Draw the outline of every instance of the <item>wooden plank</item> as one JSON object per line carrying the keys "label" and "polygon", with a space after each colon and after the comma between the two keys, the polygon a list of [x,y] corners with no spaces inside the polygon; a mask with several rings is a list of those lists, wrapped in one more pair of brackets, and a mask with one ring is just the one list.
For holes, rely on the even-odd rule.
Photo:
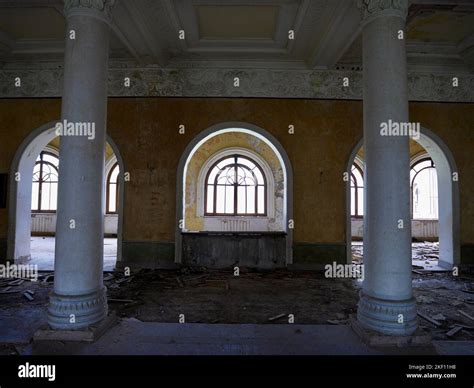
{"label": "wooden plank", "polygon": [[469,314],[461,310],[458,310],[459,313],[465,317],[473,321],[474,321],[474,317],[473,317]]}
{"label": "wooden plank", "polygon": [[416,313],[422,318],[429,322],[438,327],[442,326],[442,322],[441,324],[440,322],[435,320],[428,316],[420,312]]}
{"label": "wooden plank", "polygon": [[455,327],[448,331],[446,334],[447,337],[452,337],[456,334],[461,330],[464,328],[461,326],[455,326]]}
{"label": "wooden plank", "polygon": [[287,315],[283,313],[278,315],[277,315],[273,317],[268,318],[268,321],[274,321],[282,318],[286,316]]}

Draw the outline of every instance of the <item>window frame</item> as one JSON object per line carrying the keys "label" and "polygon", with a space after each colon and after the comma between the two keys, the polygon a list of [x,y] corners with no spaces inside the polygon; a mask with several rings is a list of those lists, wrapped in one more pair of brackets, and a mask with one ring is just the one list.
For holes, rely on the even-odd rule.
{"label": "window frame", "polygon": [[[355,215],[352,214],[352,203],[350,203],[350,217],[355,218],[362,219],[364,216],[364,214],[359,214],[359,208],[358,203],[359,198],[358,189],[360,188],[364,189],[364,175],[362,167],[357,164],[355,159],[351,166],[349,185],[351,202],[352,200],[352,189],[354,189],[354,195]],[[352,167],[355,167],[358,171],[361,177],[362,181],[362,186],[358,186],[358,180],[352,171]],[[352,186],[352,179],[354,180],[356,186]]]}
{"label": "window frame", "polygon": [[[57,210],[46,210],[41,209],[42,195],[42,187],[44,182],[43,177],[43,165],[46,164],[52,167],[57,173],[57,182],[49,182],[57,185],[57,190],[59,190],[59,156],[52,152],[47,150],[42,150],[38,156],[40,160],[36,160],[33,169],[38,164],[40,165],[39,180],[34,182],[32,177],[32,186],[34,183],[38,183],[38,198],[37,209],[30,209],[32,214],[56,214]],[[53,157],[57,159],[58,164],[56,167],[53,163],[43,160],[43,155],[46,154]],[[57,209],[58,202],[56,200],[56,209]],[[34,176],[34,169],[33,174]]]}
{"label": "window frame", "polygon": [[[120,173],[120,167],[118,161],[116,161],[112,166],[109,171],[107,175],[106,184],[106,204],[105,213],[108,214],[118,214],[119,212],[119,186],[120,178],[119,180]],[[109,201],[110,193],[110,185],[112,184],[116,185],[115,186],[116,209],[115,211],[111,211],[109,210],[110,200]],[[117,175],[117,181],[116,183],[112,183],[110,181],[113,171],[114,173],[115,168],[119,168],[119,171]]]}
{"label": "window frame", "polygon": [[[268,217],[268,203],[267,199],[268,191],[268,184],[266,174],[260,164],[250,157],[236,152],[224,156],[220,158],[212,164],[206,173],[204,181],[204,187],[203,208],[205,217]],[[248,166],[238,164],[237,159],[240,158],[245,159],[253,163],[260,172],[263,178],[263,195],[264,213],[258,213],[258,189],[255,190],[254,208],[257,210],[253,213],[238,213],[238,192],[237,188],[241,186],[235,180],[233,184],[228,186],[234,186],[234,201],[233,213],[217,213],[215,210],[217,209],[216,205],[217,197],[216,193],[217,191],[217,180],[219,176],[219,173],[217,174],[213,184],[208,184],[209,176],[220,162],[231,158],[235,159],[230,166],[241,167],[249,170]],[[213,196],[213,212],[208,212],[208,190],[209,186],[212,186],[214,191]],[[256,186],[262,186],[257,184]]]}
{"label": "window frame", "polygon": [[[427,161],[431,161],[431,165],[424,167],[417,171],[416,171],[412,178],[410,178],[410,215],[412,220],[439,220],[439,208],[438,211],[438,218],[415,218],[413,213],[414,209],[413,192],[413,184],[418,174],[424,170],[434,168],[437,175],[436,167],[432,158],[427,154],[426,154],[412,161],[410,168],[410,173],[417,165]],[[439,202],[439,197],[438,200]]]}

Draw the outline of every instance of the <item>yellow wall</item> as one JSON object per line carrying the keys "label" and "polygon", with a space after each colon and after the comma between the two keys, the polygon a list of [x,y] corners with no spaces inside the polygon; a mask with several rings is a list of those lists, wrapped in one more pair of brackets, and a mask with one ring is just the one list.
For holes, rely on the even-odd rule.
{"label": "yellow wall", "polygon": [[[135,241],[174,241],[176,180],[178,161],[188,143],[201,131],[215,124],[228,121],[241,121],[251,123],[270,131],[284,147],[293,165],[294,181],[294,242],[342,243],[345,238],[345,186],[342,178],[350,153],[362,136],[362,102],[358,101],[221,98],[110,98],[108,114],[108,130],[119,149],[131,178],[125,189],[124,240]],[[459,169],[461,196],[461,243],[474,243],[474,104],[410,103],[410,121],[417,121],[439,135],[452,151]],[[29,132],[47,122],[58,119],[60,115],[60,99],[8,99],[0,101],[0,172],[8,172],[15,151]],[[0,208],[0,238],[5,238],[7,230],[7,210]],[[295,135],[287,133],[290,124],[295,126]],[[178,129],[181,124],[185,125],[185,135],[179,134]]]}

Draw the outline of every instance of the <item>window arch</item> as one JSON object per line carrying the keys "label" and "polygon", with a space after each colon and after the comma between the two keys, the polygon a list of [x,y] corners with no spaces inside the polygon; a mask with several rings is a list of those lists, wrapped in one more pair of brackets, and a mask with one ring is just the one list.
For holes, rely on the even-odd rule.
{"label": "window arch", "polygon": [[111,214],[117,213],[118,206],[119,200],[119,193],[118,176],[120,172],[119,165],[117,161],[112,167],[109,172],[107,176],[106,187],[106,213]]}
{"label": "window arch", "polygon": [[205,215],[210,216],[243,216],[247,215],[258,216],[265,216],[267,213],[267,184],[265,176],[262,169],[255,161],[248,157],[237,154],[221,158],[209,170],[206,176],[205,183],[205,195],[204,201]]}
{"label": "window arch", "polygon": [[59,158],[54,154],[43,150],[38,157],[33,168],[32,187],[32,193],[31,210],[35,212],[56,212],[57,206],[58,180]]}
{"label": "window arch", "polygon": [[350,192],[351,204],[351,216],[356,217],[363,217],[363,195],[364,185],[363,172],[361,167],[354,162],[351,168],[350,182],[350,186],[351,194]]}
{"label": "window arch", "polygon": [[437,173],[433,160],[428,156],[417,160],[412,166],[410,172],[411,203],[412,219],[438,219],[438,196]]}

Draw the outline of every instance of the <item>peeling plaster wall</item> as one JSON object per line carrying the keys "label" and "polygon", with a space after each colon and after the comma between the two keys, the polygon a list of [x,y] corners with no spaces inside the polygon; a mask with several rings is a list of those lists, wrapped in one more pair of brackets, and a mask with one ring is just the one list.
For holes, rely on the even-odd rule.
{"label": "peeling plaster wall", "polygon": [[[362,136],[362,102],[346,100],[304,100],[228,98],[109,98],[108,131],[120,151],[132,180],[125,185],[125,201],[123,238],[132,248],[123,252],[133,260],[138,248],[149,243],[168,244],[146,251],[157,252],[151,261],[158,260],[158,255],[166,250],[166,260],[172,260],[176,210],[176,179],[178,162],[187,144],[201,131],[220,122],[239,121],[252,123],[272,133],[285,149],[293,165],[294,185],[294,237],[295,249],[304,245],[305,252],[316,245],[328,248],[327,253],[333,245],[345,250],[345,184],[342,177],[351,152]],[[442,138],[452,152],[459,170],[461,217],[460,241],[465,248],[462,254],[462,261],[474,259],[474,104],[454,103],[410,103],[410,121],[418,121]],[[61,99],[1,99],[0,104],[0,173],[8,173],[15,152],[28,133],[44,124],[60,117]],[[7,236],[7,209],[0,209],[0,240],[5,241]],[[186,126],[185,135],[178,134],[181,123]],[[310,250],[305,256],[305,260],[312,261],[314,256]],[[295,135],[287,133],[290,124],[295,126]],[[295,255],[295,264],[300,259]],[[331,255],[326,255],[331,262]]]}
{"label": "peeling plaster wall", "polygon": [[[268,219],[268,231],[284,231],[284,176],[282,167],[278,158],[274,152],[265,142],[258,138],[249,134],[236,132],[228,132],[213,137],[204,142],[194,154],[188,164],[186,177],[185,194],[185,226],[187,231],[202,231],[206,230],[203,216],[199,216],[198,211],[198,194],[199,184],[198,179],[201,171],[208,159],[219,152],[229,148],[242,148],[255,153],[265,160],[271,169],[275,185],[273,193],[275,200],[274,207],[275,211],[273,217]],[[202,202],[205,196],[199,198]]]}

